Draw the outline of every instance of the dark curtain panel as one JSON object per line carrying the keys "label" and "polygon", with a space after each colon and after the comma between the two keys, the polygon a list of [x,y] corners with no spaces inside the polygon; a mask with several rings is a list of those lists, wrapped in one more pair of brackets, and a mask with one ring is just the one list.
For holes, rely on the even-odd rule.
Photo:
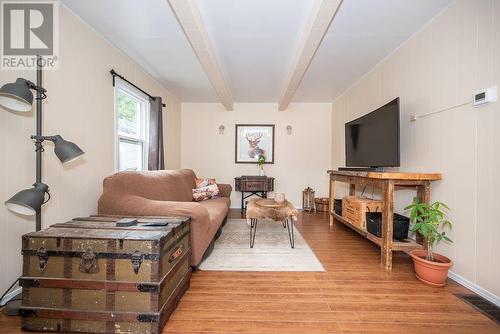
{"label": "dark curtain panel", "polygon": [[161,170],[165,169],[164,160],[163,137],[162,114],[162,101],[161,97],[157,97],[153,98],[150,98],[150,113],[149,136],[149,149],[148,166],[148,170]]}

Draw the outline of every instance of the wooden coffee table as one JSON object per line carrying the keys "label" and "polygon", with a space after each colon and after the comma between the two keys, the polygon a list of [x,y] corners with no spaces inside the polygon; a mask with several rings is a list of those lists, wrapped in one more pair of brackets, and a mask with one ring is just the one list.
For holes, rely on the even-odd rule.
{"label": "wooden coffee table", "polygon": [[293,221],[297,221],[298,212],[292,204],[287,201],[280,203],[275,202],[273,199],[251,199],[247,206],[246,216],[250,221],[250,249],[254,246],[258,220],[267,219],[282,223],[283,227],[287,229],[290,241],[291,248],[294,248],[294,244]]}

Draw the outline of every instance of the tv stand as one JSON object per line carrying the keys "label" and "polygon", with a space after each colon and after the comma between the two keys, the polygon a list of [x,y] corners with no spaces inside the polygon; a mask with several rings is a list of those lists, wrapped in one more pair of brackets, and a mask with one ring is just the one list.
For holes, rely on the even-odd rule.
{"label": "tv stand", "polygon": [[339,166],[338,171],[344,171],[363,172],[384,172],[384,167],[340,167]]}
{"label": "tv stand", "polygon": [[[381,248],[381,264],[387,272],[392,270],[392,251],[402,251],[409,252],[413,249],[422,248],[422,245],[417,243],[412,240],[398,241],[393,241],[393,227],[394,193],[397,187],[403,187],[417,189],[417,195],[423,203],[430,203],[430,197],[431,181],[440,180],[442,174],[434,173],[415,173],[391,172],[342,171],[329,170],[330,180],[329,202],[330,226],[336,221],[344,224],[360,234],[377,245]],[[336,182],[341,182],[349,184],[349,195],[354,196],[356,193],[356,186],[372,186],[381,189],[382,195],[382,234],[381,238],[376,237],[365,230],[352,225],[341,216],[336,214],[334,210],[335,186]]]}

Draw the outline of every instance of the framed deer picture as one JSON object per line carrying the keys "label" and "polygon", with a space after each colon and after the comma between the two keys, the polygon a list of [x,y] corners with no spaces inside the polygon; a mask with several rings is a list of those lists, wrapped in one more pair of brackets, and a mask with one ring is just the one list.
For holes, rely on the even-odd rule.
{"label": "framed deer picture", "polygon": [[274,164],[274,125],[262,124],[236,124],[235,130],[235,163],[257,163],[260,156],[264,156],[266,164]]}

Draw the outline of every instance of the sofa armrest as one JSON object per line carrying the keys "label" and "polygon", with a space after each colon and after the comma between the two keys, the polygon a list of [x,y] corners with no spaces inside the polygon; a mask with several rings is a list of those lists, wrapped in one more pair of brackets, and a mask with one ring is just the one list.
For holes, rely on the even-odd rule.
{"label": "sofa armrest", "polygon": [[232,188],[233,187],[229,184],[217,184],[219,188],[221,196],[222,197],[227,197],[229,198],[231,194]]}

